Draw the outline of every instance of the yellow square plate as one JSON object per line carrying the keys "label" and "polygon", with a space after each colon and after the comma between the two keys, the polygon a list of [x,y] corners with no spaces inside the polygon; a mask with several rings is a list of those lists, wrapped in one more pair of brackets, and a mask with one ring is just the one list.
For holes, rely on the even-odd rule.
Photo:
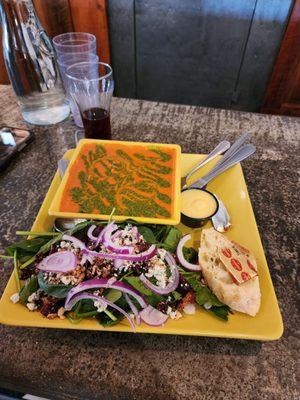
{"label": "yellow square plate", "polygon": [[[66,189],[70,179],[74,179],[74,175],[73,168],[78,166],[79,163],[83,163],[83,168],[86,168],[86,163],[88,163],[90,152],[88,148],[94,145],[102,145],[109,151],[112,146],[121,146],[123,153],[128,150],[132,152],[137,151],[142,148],[156,152],[158,151],[171,150],[174,154],[172,162],[173,166],[173,175],[171,183],[171,192],[168,194],[171,199],[170,205],[165,205],[170,208],[170,216],[164,218],[156,217],[137,217],[133,215],[122,215],[114,214],[115,221],[121,221],[129,218],[133,218],[137,221],[145,223],[177,225],[180,221],[180,207],[179,203],[180,185],[180,158],[181,150],[180,146],[173,144],[150,143],[102,140],[84,139],[79,142],[69,166],[55,195],[49,209],[49,214],[58,217],[95,219],[108,220],[110,212],[107,214],[75,212],[69,212],[70,208],[65,211],[61,211],[61,203]],[[136,167],[133,171],[140,168],[140,163],[144,162],[135,157]],[[130,169],[126,168],[126,163],[124,163],[125,167],[121,169],[126,173],[125,177],[130,174]],[[161,163],[159,166],[165,168],[165,160],[160,159]],[[112,204],[109,207],[110,211],[116,205]],[[96,160],[100,160],[102,164],[102,154]],[[82,161],[83,155],[86,155],[85,161]],[[100,179],[94,173],[95,180]],[[76,175],[75,179],[79,180]],[[162,202],[161,198],[158,202]],[[138,189],[137,194],[140,194]],[[92,160],[91,163],[96,162]]]}
{"label": "yellow square plate", "polygon": [[[143,324],[135,329],[139,333],[149,333],[206,336],[263,340],[274,340],[280,338],[283,332],[283,323],[263,250],[242,171],[241,166],[236,165],[221,176],[217,178],[209,185],[209,189],[220,197],[226,205],[231,216],[232,227],[226,235],[235,240],[252,251],[258,260],[260,283],[262,298],[260,311],[255,318],[236,312],[230,316],[227,323],[198,308],[195,315],[184,317],[176,321],[170,320],[162,327],[153,327]],[[13,304],[10,300],[10,296],[17,291],[13,274],[12,274],[0,302],[0,322],[5,324],[36,327],[94,330],[105,330],[123,332],[132,332],[127,320],[108,328],[104,328],[94,320],[85,320],[73,326],[68,320],[55,319],[51,320],[43,317],[39,312],[31,312],[20,304]],[[57,171],[34,224],[31,230],[40,231],[48,231],[52,226],[54,217],[48,215],[48,210],[61,181]],[[181,154],[181,171],[183,176],[204,156],[189,154]],[[199,245],[200,230],[193,230],[193,246]],[[64,157],[70,159],[74,151],[69,150]],[[192,230],[180,225],[184,233]],[[201,170],[200,178],[210,166]]]}

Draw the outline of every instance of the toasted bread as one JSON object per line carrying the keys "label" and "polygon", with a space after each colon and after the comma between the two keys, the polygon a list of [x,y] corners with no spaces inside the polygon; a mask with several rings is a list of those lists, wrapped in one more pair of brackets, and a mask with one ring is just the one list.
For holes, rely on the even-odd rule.
{"label": "toasted bread", "polygon": [[259,310],[260,306],[261,296],[258,275],[241,284],[236,283],[222,262],[219,257],[219,249],[225,247],[233,247],[246,256],[257,271],[257,265],[254,256],[246,249],[234,242],[230,240],[224,235],[214,230],[214,228],[202,230],[201,239],[201,245],[199,249],[199,261],[203,275],[207,283],[210,288],[220,301],[227,305],[233,310],[248,314],[251,316],[255,316]]}

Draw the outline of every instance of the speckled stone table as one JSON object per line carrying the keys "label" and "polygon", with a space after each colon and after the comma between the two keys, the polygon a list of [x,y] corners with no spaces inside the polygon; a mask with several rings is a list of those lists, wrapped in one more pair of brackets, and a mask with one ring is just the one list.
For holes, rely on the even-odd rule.
{"label": "speckled stone table", "polygon": [[[227,138],[232,141],[243,131],[253,132],[253,143],[257,146],[258,152],[244,164],[244,171],[275,288],[284,320],[285,330],[282,339],[272,342],[258,342],[191,337],[123,334],[104,332],[88,332],[34,329],[0,326],[0,386],[54,399],[130,399],[156,400],[191,399],[295,400],[300,398],[296,375],[299,355],[299,317],[296,306],[297,242],[296,218],[297,212],[297,161],[300,127],[299,119],[212,109],[115,98],[112,105],[112,123],[113,137],[119,139],[180,143],[184,152],[207,152],[222,139]],[[15,229],[29,229],[34,220],[57,166],[57,161],[67,149],[74,146],[74,126],[70,120],[53,127],[34,129],[37,139],[22,152],[0,177],[1,203],[0,248],[4,248],[15,236]],[[24,125],[10,88],[0,85],[0,122],[18,126]],[[0,293],[2,293],[12,270],[10,262],[0,263]]]}

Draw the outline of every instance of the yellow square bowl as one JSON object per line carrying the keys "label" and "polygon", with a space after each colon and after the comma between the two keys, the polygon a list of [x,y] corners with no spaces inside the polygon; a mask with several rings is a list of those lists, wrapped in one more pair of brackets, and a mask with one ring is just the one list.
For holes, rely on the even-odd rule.
{"label": "yellow square bowl", "polygon": [[56,193],[49,209],[49,214],[55,217],[97,219],[108,220],[113,209],[115,207],[114,220],[121,221],[131,218],[143,223],[167,224],[177,225],[180,220],[180,160],[181,150],[180,146],[173,144],[149,143],[85,139],[79,142],[68,168]]}

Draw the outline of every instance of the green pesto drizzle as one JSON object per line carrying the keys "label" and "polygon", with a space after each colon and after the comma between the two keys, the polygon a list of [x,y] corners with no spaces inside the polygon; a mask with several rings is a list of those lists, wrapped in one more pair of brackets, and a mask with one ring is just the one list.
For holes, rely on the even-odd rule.
{"label": "green pesto drizzle", "polygon": [[88,213],[97,212],[104,214],[109,214],[113,205],[116,209],[115,213],[119,215],[153,217],[170,217],[169,207],[171,204],[171,197],[167,194],[161,192],[160,189],[171,187],[170,183],[166,175],[173,173],[172,168],[168,165],[163,165],[171,160],[171,156],[158,148],[152,147],[148,149],[151,153],[146,156],[139,152],[130,155],[120,148],[115,151],[116,155],[112,156],[108,155],[104,146],[100,145],[96,145],[94,149],[88,151],[87,155],[83,154],[81,156],[84,168],[78,172],[78,178],[80,182],[80,187],[72,187],[70,190],[71,197],[73,202],[78,205],[78,212]]}

